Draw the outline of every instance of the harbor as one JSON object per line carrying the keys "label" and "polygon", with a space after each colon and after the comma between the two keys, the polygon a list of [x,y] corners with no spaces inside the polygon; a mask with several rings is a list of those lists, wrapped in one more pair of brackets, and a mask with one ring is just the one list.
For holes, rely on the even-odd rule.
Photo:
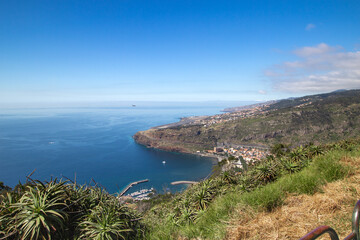
{"label": "harbor", "polygon": [[[129,184],[120,192],[118,196],[120,199],[123,198],[130,198],[134,200],[135,201],[149,200],[151,195],[155,192],[155,189],[152,187],[148,189],[143,189],[133,192],[129,194],[125,195],[125,193],[129,191],[132,186],[149,181],[149,179],[143,179],[145,180],[136,181]],[[172,184],[170,185],[175,185],[188,184],[190,185],[198,183],[199,182],[193,181],[175,181],[170,183]]]}
{"label": "harbor", "polygon": [[119,197],[123,196],[129,189],[135,185],[142,183],[147,182],[150,180],[148,179],[143,179],[145,180],[136,181],[131,183],[124,189],[119,193]]}
{"label": "harbor", "polygon": [[138,191],[136,191],[130,194],[126,195],[126,196],[130,197],[135,201],[149,200],[150,198],[150,193],[151,195],[154,191],[154,188],[149,188],[151,189],[142,189]]}

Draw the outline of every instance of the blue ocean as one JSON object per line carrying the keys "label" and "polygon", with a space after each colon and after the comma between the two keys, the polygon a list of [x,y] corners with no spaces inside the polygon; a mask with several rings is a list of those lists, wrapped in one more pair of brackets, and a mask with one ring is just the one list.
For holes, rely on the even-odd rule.
{"label": "blue ocean", "polygon": [[22,109],[0,109],[0,181],[13,188],[20,181],[24,184],[27,175],[34,171],[31,179],[48,180],[52,177],[75,180],[80,184],[94,184],[94,182],[103,187],[110,193],[116,193],[120,191],[131,182],[149,178],[149,182],[140,184],[131,188],[129,192],[136,191],[143,188],[154,188],[159,192],[166,190],[174,192],[182,189],[186,186],[172,186],[170,182],[181,180],[199,180],[209,175],[215,162],[211,159],[192,155],[161,151],[147,148],[136,143],[131,137],[138,131],[145,130],[151,127],[179,121],[179,118],[197,115],[210,115],[219,113],[225,106],[210,107],[206,106],[162,106],[158,107],[144,106],[128,106],[124,107],[100,108],[62,108]]}

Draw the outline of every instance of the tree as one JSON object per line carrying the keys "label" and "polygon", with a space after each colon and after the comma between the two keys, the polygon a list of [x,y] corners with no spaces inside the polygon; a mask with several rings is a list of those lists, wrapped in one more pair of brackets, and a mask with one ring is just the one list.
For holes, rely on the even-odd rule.
{"label": "tree", "polygon": [[3,184],[5,183],[1,182],[0,183],[0,192],[5,191],[10,191],[11,189],[11,188]]}
{"label": "tree", "polygon": [[289,152],[289,145],[284,144],[280,143],[278,143],[271,147],[270,151],[271,153],[272,154],[278,157],[282,156]]}
{"label": "tree", "polygon": [[239,159],[241,163],[243,171],[247,171],[248,169],[248,165],[242,156],[240,156]]}

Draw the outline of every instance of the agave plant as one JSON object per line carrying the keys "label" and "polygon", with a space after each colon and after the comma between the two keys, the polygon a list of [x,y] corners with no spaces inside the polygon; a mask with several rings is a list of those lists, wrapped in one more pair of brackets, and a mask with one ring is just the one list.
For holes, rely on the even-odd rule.
{"label": "agave plant", "polygon": [[295,161],[300,161],[304,159],[305,157],[306,159],[305,149],[301,146],[297,148],[292,150],[289,155],[292,160]]}
{"label": "agave plant", "polygon": [[307,150],[308,154],[307,152],[309,158],[314,158],[312,157],[317,156],[323,154],[324,151],[322,147],[315,145],[310,145],[308,148],[308,152]]}
{"label": "agave plant", "polygon": [[196,214],[192,209],[188,208],[183,208],[182,211],[181,219],[183,223],[190,224],[194,222],[196,218]]}
{"label": "agave plant", "polygon": [[212,195],[210,186],[211,182],[209,181],[205,181],[201,183],[200,189],[196,192],[194,196],[195,198],[195,202],[196,202],[199,209],[203,210],[207,207],[211,200],[211,195]]}
{"label": "agave plant", "polygon": [[235,176],[228,171],[225,171],[222,175],[222,179],[225,183],[230,184],[235,184],[236,182]]}
{"label": "agave plant", "polygon": [[282,158],[280,159],[281,165],[284,171],[287,172],[291,174],[296,172],[299,171],[301,167],[300,167],[299,163],[295,162],[290,159],[286,158]]}
{"label": "agave plant", "polygon": [[82,239],[95,239],[99,240],[122,239],[126,239],[126,233],[132,231],[127,225],[127,220],[124,216],[124,213],[121,214],[122,210],[112,206],[99,206],[92,210],[87,219],[80,223],[81,231],[82,233],[80,237]]}
{"label": "agave plant", "polygon": [[0,195],[0,239],[5,236],[12,235],[16,232],[10,233],[8,227],[9,226],[10,226],[14,224],[13,219],[15,212],[13,208],[10,206],[16,202],[16,195],[15,197],[13,193],[7,192],[6,195]]}
{"label": "agave plant", "polygon": [[247,175],[242,175],[239,180],[240,184],[238,185],[241,190],[245,192],[248,192],[255,187],[255,183],[254,178],[249,174],[245,174]]}
{"label": "agave plant", "polygon": [[277,164],[273,162],[262,162],[257,166],[255,168],[256,178],[261,182],[266,183],[275,180],[277,176],[277,170],[276,172]]}
{"label": "agave plant", "polygon": [[183,198],[180,202],[180,208],[182,207],[189,208],[191,206],[192,202],[190,196],[187,196]]}
{"label": "agave plant", "polygon": [[50,184],[48,189],[44,184],[38,184],[34,186],[27,186],[27,190],[20,199],[19,201],[10,206],[17,212],[13,218],[15,224],[9,227],[8,231],[15,230],[21,239],[51,239],[53,235],[61,236],[66,216],[65,212],[62,210],[66,205],[63,198],[63,191],[60,190],[63,185],[62,183],[55,183],[58,187],[52,188],[55,186]]}
{"label": "agave plant", "polygon": [[173,226],[180,226],[180,222],[178,217],[176,213],[169,213],[166,218],[166,222],[170,222]]}
{"label": "agave plant", "polygon": [[355,146],[356,145],[352,142],[354,141],[348,140],[344,140],[340,142],[340,146],[342,150],[343,149],[347,151],[353,151],[353,150]]}

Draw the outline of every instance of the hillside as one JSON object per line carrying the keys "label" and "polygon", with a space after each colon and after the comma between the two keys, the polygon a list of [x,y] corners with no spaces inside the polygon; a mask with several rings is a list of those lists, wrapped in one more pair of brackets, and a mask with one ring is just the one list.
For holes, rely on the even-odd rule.
{"label": "hillside", "polygon": [[236,169],[210,178],[192,186],[182,193],[170,197],[166,195],[164,199],[153,199],[151,205],[145,213],[144,220],[150,228],[146,239],[298,239],[320,225],[331,225],[341,236],[345,236],[351,232],[351,214],[355,203],[359,198],[359,185],[360,139],[350,139],[332,144],[319,146],[309,145],[280,153],[275,156],[270,156],[245,170]]}
{"label": "hillside", "polygon": [[154,128],[136,133],[133,137],[137,142],[146,146],[172,151],[189,152],[210,149],[218,145],[229,144],[243,145],[247,144],[264,145],[270,146],[277,143],[286,143],[296,146],[310,142],[319,143],[326,143],[357,136],[360,134],[360,90],[349,90],[329,93],[282,100],[262,105],[256,105],[251,108],[247,108],[237,111],[214,116],[199,120],[175,125],[163,126],[160,128]]}
{"label": "hillside", "polygon": [[181,193],[156,195],[152,199],[136,202],[130,199],[119,198],[109,194],[95,183],[94,186],[79,185],[70,181],[52,180],[48,182],[33,180],[29,175],[27,183],[17,185],[13,190],[0,183],[0,239],[7,239],[170,239],[296,239],[321,224],[328,224],[335,228],[342,236],[350,232],[351,210],[359,195],[360,173],[359,169],[360,157],[360,138],[347,140],[325,145],[307,145],[291,149],[281,149],[275,154],[245,168],[214,174],[210,178],[191,186]]}
{"label": "hillside", "polygon": [[288,196],[284,201],[283,205],[271,212],[259,212],[254,214],[240,207],[236,209],[234,216],[227,229],[227,239],[290,239],[298,239],[317,227],[323,225],[328,225],[336,230],[341,240],[351,233],[351,218],[354,206],[359,199],[360,185],[360,171],[359,167],[360,161],[360,157],[354,157],[344,154],[339,162],[354,169],[346,178],[324,185],[319,192],[313,195],[308,195],[304,194],[292,196]]}

